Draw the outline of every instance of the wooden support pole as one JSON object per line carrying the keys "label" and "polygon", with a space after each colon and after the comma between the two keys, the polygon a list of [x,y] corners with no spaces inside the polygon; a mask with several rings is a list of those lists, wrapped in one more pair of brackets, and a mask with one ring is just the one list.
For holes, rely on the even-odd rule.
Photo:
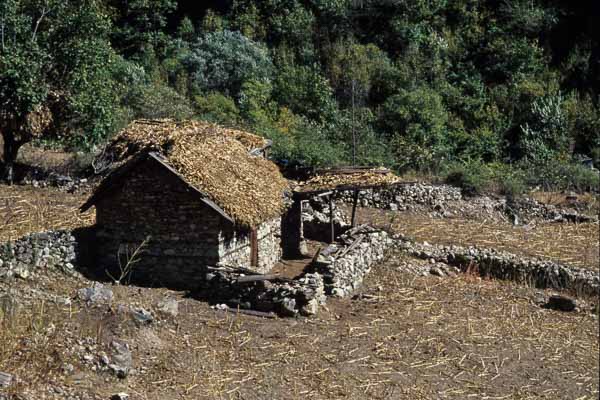
{"label": "wooden support pole", "polygon": [[353,199],[353,205],[351,219],[351,227],[355,227],[355,223],[356,211],[358,199],[358,190],[354,190]]}
{"label": "wooden support pole", "polygon": [[333,243],[335,239],[335,229],[334,225],[333,206],[333,192],[329,197],[329,207],[330,227],[330,235],[331,233],[330,239],[330,243]]}

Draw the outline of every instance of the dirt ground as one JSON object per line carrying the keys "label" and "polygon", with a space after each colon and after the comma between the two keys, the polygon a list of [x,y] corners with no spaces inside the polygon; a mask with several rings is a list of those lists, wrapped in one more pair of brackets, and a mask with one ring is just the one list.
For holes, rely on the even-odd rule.
{"label": "dirt ground", "polygon": [[[488,281],[466,275],[455,278],[414,277],[396,268],[402,255],[396,255],[369,275],[359,296],[354,299],[329,299],[326,310],[314,319],[265,319],[213,310],[206,304],[163,289],[115,287],[116,298],[112,307],[89,308],[76,302],[69,306],[37,303],[13,317],[1,320],[0,371],[10,371],[19,377],[19,383],[11,388],[11,393],[30,394],[21,398],[64,398],[60,393],[87,394],[92,398],[105,399],[119,391],[125,391],[135,399],[269,399],[273,398],[356,399],[598,399],[598,318],[590,313],[565,313],[541,308],[533,303],[535,290],[497,281]],[[135,372],[122,381],[107,372],[94,372],[74,349],[80,342],[95,352],[106,349],[113,338],[125,339],[132,349]],[[161,319],[148,326],[138,326],[116,312],[116,304],[123,302],[151,309],[154,303],[167,294],[179,299],[180,314],[175,318]],[[82,281],[62,282],[56,287],[49,285],[45,289],[72,297],[77,289],[87,283]],[[63,373],[63,366],[68,363],[74,366],[73,372]]]}
{"label": "dirt ground", "polygon": [[[391,254],[387,261],[375,267],[354,299],[328,299],[327,306],[313,319],[268,319],[213,310],[208,304],[165,289],[112,286],[116,297],[111,305],[90,307],[74,299],[77,289],[92,285],[86,279],[54,276],[47,279],[0,284],[0,293],[12,292],[27,297],[15,313],[0,312],[0,371],[13,373],[17,382],[6,391],[14,399],[106,399],[116,392],[126,392],[134,399],[399,399],[597,399],[599,394],[599,340],[598,315],[585,312],[567,313],[541,308],[535,301],[541,294],[536,289],[464,275],[452,278],[417,277],[401,269],[403,262],[422,263],[403,254]],[[549,256],[581,267],[597,260],[598,225],[540,225],[527,232],[521,228],[468,220],[432,219],[427,216],[401,213],[391,223],[393,227],[420,240],[452,244],[477,244],[528,254]],[[51,189],[0,186],[0,236],[2,240],[33,231],[59,227],[70,228],[93,223],[93,213],[80,215],[76,210],[88,194],[70,194]],[[108,352],[112,339],[126,340],[132,350],[134,371],[124,380],[94,366],[102,350]],[[152,311],[156,321],[142,327],[118,310],[120,303]],[[165,296],[175,297],[179,303],[178,317],[160,317],[154,305]],[[384,211],[362,209],[358,218],[381,224],[390,224],[391,216]],[[303,267],[302,259],[291,263],[290,272]],[[52,295],[73,301],[51,301]]]}

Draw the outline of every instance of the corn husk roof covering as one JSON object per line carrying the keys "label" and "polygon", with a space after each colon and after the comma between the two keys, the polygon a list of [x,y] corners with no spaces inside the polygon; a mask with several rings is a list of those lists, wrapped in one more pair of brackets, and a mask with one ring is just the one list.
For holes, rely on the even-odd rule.
{"label": "corn husk roof covering", "polygon": [[177,122],[170,120],[134,121],[109,144],[108,152],[119,161],[127,160],[141,151],[156,151],[163,155],[166,160],[187,182],[207,195],[212,201],[218,205],[238,224],[250,227],[281,214],[284,208],[283,192],[288,189],[288,182],[284,179],[276,165],[262,157],[249,154],[249,150],[265,147],[268,142],[262,137],[241,131],[221,127],[217,125],[198,121]]}
{"label": "corn husk roof covering", "polygon": [[318,172],[316,175],[305,181],[298,184],[294,190],[301,193],[334,190],[343,190],[357,188],[371,188],[388,186],[401,182],[400,178],[387,169],[383,168],[341,168],[322,171]]}

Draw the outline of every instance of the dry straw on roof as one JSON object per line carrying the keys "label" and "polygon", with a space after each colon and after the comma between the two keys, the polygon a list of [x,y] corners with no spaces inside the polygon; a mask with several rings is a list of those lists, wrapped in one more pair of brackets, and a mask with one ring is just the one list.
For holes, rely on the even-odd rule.
{"label": "dry straw on roof", "polygon": [[261,157],[249,155],[249,150],[266,146],[266,140],[258,136],[240,131],[220,127],[216,125],[195,121],[188,121],[179,123],[169,120],[159,121],[136,121],[121,133],[113,142],[109,151],[121,159],[141,150],[151,150],[160,151],[172,167],[184,177],[189,184],[204,192],[230,216],[238,223],[245,226],[254,226],[281,213],[283,206],[283,191],[287,189],[288,185],[275,164]]}
{"label": "dry straw on roof", "polygon": [[302,192],[325,191],[327,190],[361,188],[388,186],[400,182],[400,178],[387,169],[358,169],[354,170],[350,169],[333,170],[318,174],[306,181],[299,184],[295,191]]}

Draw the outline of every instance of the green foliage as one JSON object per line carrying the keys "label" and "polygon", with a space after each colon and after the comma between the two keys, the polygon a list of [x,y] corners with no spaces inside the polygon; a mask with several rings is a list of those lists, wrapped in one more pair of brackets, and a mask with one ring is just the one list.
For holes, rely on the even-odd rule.
{"label": "green foliage", "polygon": [[255,130],[275,139],[275,156],[294,164],[327,165],[352,163],[385,165],[401,170],[454,171],[451,178],[473,191],[496,190],[517,195],[527,183],[579,188],[594,182],[594,177],[571,162],[581,156],[592,156],[600,165],[600,97],[600,42],[592,25],[585,23],[594,12],[593,2],[436,0],[361,2],[346,0],[241,0],[202,4],[171,0],[4,0],[0,2],[0,127],[4,136],[18,139],[13,148],[34,137],[87,149],[136,117],[201,118]]}
{"label": "green foliage", "polygon": [[241,123],[241,117],[240,112],[235,103],[234,100],[218,92],[212,92],[205,95],[198,95],[194,97],[194,105],[197,115],[202,119],[207,120],[226,125],[236,125]]}
{"label": "green foliage", "polygon": [[190,53],[184,57],[183,62],[187,67],[194,85],[201,91],[220,91],[227,95],[238,97],[243,83],[251,79],[262,80],[268,80],[272,73],[273,67],[267,49],[258,43],[254,42],[238,32],[224,31],[208,33],[196,41],[192,46]]}
{"label": "green foliage", "polygon": [[521,127],[522,131],[521,143],[522,153],[526,160],[535,163],[545,163],[557,158],[565,159],[565,155],[568,149],[569,140],[567,136],[568,122],[566,113],[563,107],[563,99],[562,95],[558,94],[553,96],[539,98],[533,104],[531,112],[531,123],[526,123]]}
{"label": "green foliage", "polygon": [[300,66],[284,66],[280,70],[275,82],[276,94],[276,99],[279,104],[288,107],[295,113],[300,114],[317,121],[322,121],[330,119],[336,108],[335,100],[332,94],[332,90],[327,80],[314,67]]}
{"label": "green foliage", "polygon": [[[116,89],[112,79],[112,66],[116,56],[109,43],[110,22],[95,2],[61,1],[33,2],[11,0],[2,3],[0,10],[1,31],[0,66],[0,102],[2,109],[0,116],[0,128],[5,136],[9,135],[20,144],[42,134],[48,134],[76,145],[88,147],[106,136],[114,127],[115,119]],[[52,132],[45,130],[36,132],[25,124],[29,114],[47,109],[54,128]]]}
{"label": "green foliage", "polygon": [[138,88],[129,104],[133,112],[133,118],[155,119],[158,118],[172,118],[178,120],[188,119],[195,115],[188,99],[175,91],[173,88],[160,84],[149,84]]}
{"label": "green foliage", "polygon": [[427,87],[420,87],[409,91],[403,91],[391,97],[383,104],[380,124],[383,130],[389,133],[395,158],[396,167],[401,170],[411,167],[422,170],[438,163],[449,157],[450,151],[447,137],[449,117],[441,98],[436,92]]}

